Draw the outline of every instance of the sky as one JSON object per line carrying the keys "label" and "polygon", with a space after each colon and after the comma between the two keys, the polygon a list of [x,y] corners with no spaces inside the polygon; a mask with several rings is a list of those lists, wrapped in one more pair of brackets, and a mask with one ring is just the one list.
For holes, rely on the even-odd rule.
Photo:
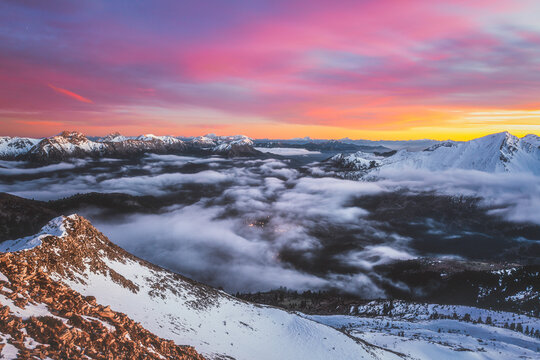
{"label": "sky", "polygon": [[519,136],[529,133],[540,134],[540,2],[533,0],[340,0],[285,0],[131,1],[3,0],[0,4],[0,135],[19,136],[48,136],[64,130],[78,130],[90,135],[103,135],[116,131],[126,135],[149,133],[160,135],[244,134],[256,138],[287,138],[308,136],[316,138],[413,139],[427,138],[464,140],[506,130]]}

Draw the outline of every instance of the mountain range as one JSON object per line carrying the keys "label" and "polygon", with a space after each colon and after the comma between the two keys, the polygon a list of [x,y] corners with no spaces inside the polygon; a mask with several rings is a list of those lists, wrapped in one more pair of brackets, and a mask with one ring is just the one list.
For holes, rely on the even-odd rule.
{"label": "mountain range", "polygon": [[201,154],[216,154],[228,156],[241,156],[252,155],[258,152],[254,150],[252,140],[245,136],[240,135],[227,137],[221,137],[213,135],[193,138],[186,141],[170,136],[157,136],[150,134],[133,137],[126,137],[116,133],[101,137],[90,139],[81,133],[65,131],[58,135],[39,139],[19,137],[0,137],[0,160],[24,160],[39,163],[50,163],[63,161],[73,158],[96,157],[111,157],[120,158],[140,155],[145,153],[174,154],[196,153]]}
{"label": "mountain range", "polygon": [[40,164],[64,161],[74,158],[95,157],[124,158],[138,156],[146,153],[169,154],[210,155],[214,154],[231,157],[244,156],[261,156],[255,147],[292,147],[332,154],[329,162],[343,171],[360,175],[383,169],[422,169],[432,171],[451,169],[475,170],[492,173],[509,172],[525,172],[540,174],[540,137],[532,134],[519,138],[507,132],[494,134],[464,142],[450,141],[411,141],[383,143],[344,139],[340,140],[300,142],[296,140],[285,141],[253,140],[243,135],[229,136],[217,136],[213,134],[190,138],[183,138],[168,136],[157,136],[150,134],[133,137],[127,137],[116,133],[101,137],[87,137],[82,133],[65,131],[58,135],[40,139],[20,137],[0,137],[0,160],[24,160]]}

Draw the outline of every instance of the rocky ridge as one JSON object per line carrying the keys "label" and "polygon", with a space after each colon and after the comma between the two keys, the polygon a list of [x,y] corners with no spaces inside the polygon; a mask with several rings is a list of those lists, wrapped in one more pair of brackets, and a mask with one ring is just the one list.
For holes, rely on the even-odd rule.
{"label": "rocky ridge", "polygon": [[111,310],[109,306],[104,306],[97,303],[94,297],[82,295],[50,277],[44,269],[29,261],[26,252],[0,254],[0,339],[0,350],[3,358],[9,356],[25,359],[35,358],[70,359],[203,359],[191,346],[177,346],[172,341],[159,338],[122,313]]}

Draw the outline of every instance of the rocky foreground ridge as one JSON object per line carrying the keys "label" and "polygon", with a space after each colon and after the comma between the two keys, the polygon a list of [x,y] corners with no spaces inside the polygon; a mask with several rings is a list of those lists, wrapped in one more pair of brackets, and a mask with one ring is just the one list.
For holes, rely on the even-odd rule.
{"label": "rocky foreground ridge", "polygon": [[[191,346],[178,346],[172,341],[160,338],[150,332],[124,314],[97,303],[95,297],[82,295],[50,277],[46,268],[39,265],[36,253],[22,251],[13,253],[8,252],[0,254],[0,351],[2,358],[31,359],[29,358],[75,359],[204,359]],[[54,237],[46,237],[42,239],[47,245],[49,241],[54,242]]]}
{"label": "rocky foreground ridge", "polygon": [[[88,357],[98,359],[149,358],[199,359],[201,355],[208,359],[343,359],[348,358],[371,359],[399,359],[400,355],[350,337],[339,331],[292,313],[275,308],[252,304],[153,265],[130,254],[112,243],[83,217],[73,215],[58,217],[52,220],[35,235],[15,240],[4,241],[0,245],[0,266],[2,290],[0,296],[3,314],[0,330],[5,350],[14,353],[75,359]],[[195,348],[179,346],[187,343]]]}
{"label": "rocky foreground ridge", "polygon": [[74,158],[97,157],[106,157],[121,158],[137,156],[147,153],[170,154],[214,154],[233,157],[238,156],[250,156],[259,153],[254,149],[252,140],[245,136],[240,135],[234,136],[220,136],[210,135],[183,140],[170,136],[157,136],[150,134],[133,137],[126,137],[117,133],[91,140],[82,133],[74,131],[65,131],[55,136],[39,139],[19,137],[0,137],[0,160],[21,160],[39,163],[51,163],[63,161]]}

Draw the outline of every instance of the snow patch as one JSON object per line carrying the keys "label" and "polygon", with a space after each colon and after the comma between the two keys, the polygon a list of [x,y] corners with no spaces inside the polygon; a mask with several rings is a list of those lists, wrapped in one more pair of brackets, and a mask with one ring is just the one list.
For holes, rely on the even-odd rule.
{"label": "snow patch", "polygon": [[77,219],[77,215],[71,215],[67,217],[60,216],[53,219],[41,229],[38,234],[14,240],[8,240],[0,243],[0,252],[15,252],[28,250],[41,245],[44,238],[51,236],[55,236],[61,238],[67,236],[67,233],[64,222],[68,218],[73,220]]}

